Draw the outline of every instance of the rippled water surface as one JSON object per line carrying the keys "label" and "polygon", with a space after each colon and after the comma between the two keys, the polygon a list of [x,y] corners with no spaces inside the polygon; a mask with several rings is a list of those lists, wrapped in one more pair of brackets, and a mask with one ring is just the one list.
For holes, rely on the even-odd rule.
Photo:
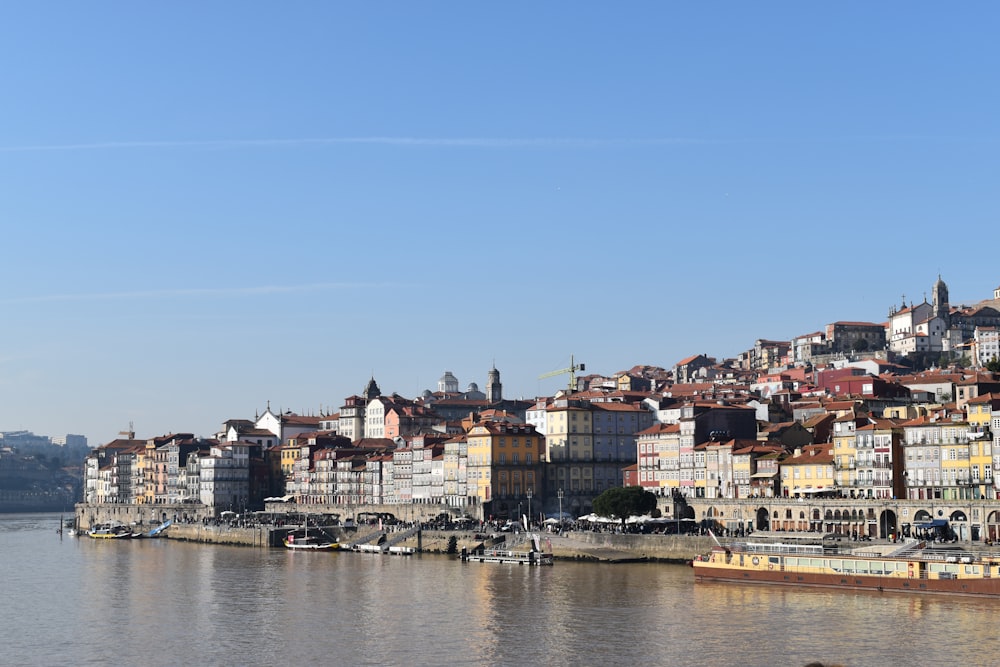
{"label": "rippled water surface", "polygon": [[57,536],[58,515],[0,515],[0,583],[4,594],[0,614],[4,643],[3,664],[62,665],[677,665],[803,665],[814,660],[850,665],[996,665],[993,623],[1000,601],[718,584],[693,584],[690,567],[660,564],[607,565],[561,562],[550,568],[463,563],[439,555],[405,557],[347,553],[307,553],[189,544],[168,540],[97,540]]}

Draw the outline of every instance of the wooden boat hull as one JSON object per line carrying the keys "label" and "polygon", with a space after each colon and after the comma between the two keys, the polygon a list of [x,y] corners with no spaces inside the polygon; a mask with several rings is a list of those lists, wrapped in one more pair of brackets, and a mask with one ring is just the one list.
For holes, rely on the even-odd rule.
{"label": "wooden boat hull", "polygon": [[129,532],[123,533],[113,533],[93,532],[88,533],[89,537],[96,539],[130,539],[133,537],[133,533]]}
{"label": "wooden boat hull", "polygon": [[924,549],[922,545],[907,545],[886,551],[873,548],[848,551],[832,550],[816,545],[799,545],[755,543],[735,545],[731,548],[715,546],[710,553],[696,558],[691,562],[696,582],[721,582],[763,584],[910,593],[1000,597],[1000,557],[996,554],[977,554],[962,550],[940,550]]}
{"label": "wooden boat hull", "polygon": [[87,532],[88,536],[95,539],[131,539],[136,534],[130,529],[121,525],[117,525],[111,526],[107,524],[102,524],[93,528]]}
{"label": "wooden boat hull", "polygon": [[943,594],[977,596],[1000,597],[1000,579],[905,579],[872,575],[848,575],[813,573],[800,573],[776,571],[731,571],[719,569],[702,569],[695,563],[695,582],[720,582],[814,587],[891,592]]}
{"label": "wooden boat hull", "polygon": [[285,541],[284,545],[287,549],[295,551],[331,551],[339,549],[339,543],[298,543]]}

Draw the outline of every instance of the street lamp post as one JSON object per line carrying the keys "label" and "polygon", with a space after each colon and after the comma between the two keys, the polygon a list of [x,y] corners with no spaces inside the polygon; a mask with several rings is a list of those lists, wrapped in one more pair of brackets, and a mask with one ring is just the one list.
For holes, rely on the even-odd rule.
{"label": "street lamp post", "polygon": [[531,501],[533,493],[530,487],[527,489],[528,511],[528,527],[529,531],[532,523],[533,523],[533,519],[531,509]]}
{"label": "street lamp post", "polygon": [[559,505],[559,521],[561,526],[563,521],[562,506],[562,501],[564,496],[564,492],[562,488],[559,488],[557,492],[558,501]]}

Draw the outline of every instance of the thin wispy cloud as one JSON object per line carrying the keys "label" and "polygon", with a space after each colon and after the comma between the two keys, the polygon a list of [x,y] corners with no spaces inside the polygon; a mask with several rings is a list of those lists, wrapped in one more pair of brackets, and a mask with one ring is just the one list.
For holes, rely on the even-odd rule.
{"label": "thin wispy cloud", "polygon": [[528,138],[451,138],[374,136],[369,137],[311,138],[287,139],[244,139],[188,141],[124,141],[12,146],[0,146],[0,153],[118,150],[155,149],[208,149],[277,148],[308,146],[328,146],[373,145],[407,147],[510,149],[521,148],[592,148],[719,143],[715,141],[687,138],[643,139]]}
{"label": "thin wispy cloud", "polygon": [[0,305],[7,305],[54,302],[111,301],[118,300],[179,298],[190,297],[207,298],[230,297],[247,297],[310,292],[315,292],[391,286],[387,284],[363,283],[318,283],[301,285],[241,287],[233,288],[203,288],[148,290],[112,292],[73,293],[29,296],[0,299]]}

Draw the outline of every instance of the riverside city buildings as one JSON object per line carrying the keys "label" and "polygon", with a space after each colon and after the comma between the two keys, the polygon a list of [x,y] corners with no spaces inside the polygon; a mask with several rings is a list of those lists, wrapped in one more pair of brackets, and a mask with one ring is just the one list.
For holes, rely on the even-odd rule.
{"label": "riverside city buildings", "polygon": [[[594,496],[623,482],[624,470],[632,468],[640,485],[660,495],[680,494],[706,499],[833,494],[857,498],[996,498],[998,489],[992,472],[1000,462],[997,376],[981,368],[996,359],[988,355],[1000,317],[1000,287],[989,300],[970,306],[950,306],[947,287],[939,278],[929,303],[893,307],[885,325],[843,320],[789,341],[757,339],[748,351],[722,363],[704,354],[684,358],[669,371],[644,365],[606,377],[590,374],[553,396],[524,401],[505,399],[497,368],[490,369],[485,393],[472,383],[463,391],[454,375],[447,371],[436,388],[415,398],[384,396],[372,377],[360,395],[347,397],[338,412],[309,416],[267,409],[253,420],[228,420],[214,438],[200,439],[187,432],[138,441],[131,435],[97,448],[85,467],[87,501],[162,504],[197,502],[219,507],[261,503],[266,497],[290,497],[309,504],[399,504],[431,502],[510,515],[532,492],[534,504],[553,512],[561,491],[566,512],[586,513]],[[945,353],[965,356],[973,368],[917,371],[899,362]],[[512,449],[499,450],[499,431],[524,431],[516,467]],[[804,452],[830,472],[794,460]],[[497,439],[485,456],[482,438]]]}

